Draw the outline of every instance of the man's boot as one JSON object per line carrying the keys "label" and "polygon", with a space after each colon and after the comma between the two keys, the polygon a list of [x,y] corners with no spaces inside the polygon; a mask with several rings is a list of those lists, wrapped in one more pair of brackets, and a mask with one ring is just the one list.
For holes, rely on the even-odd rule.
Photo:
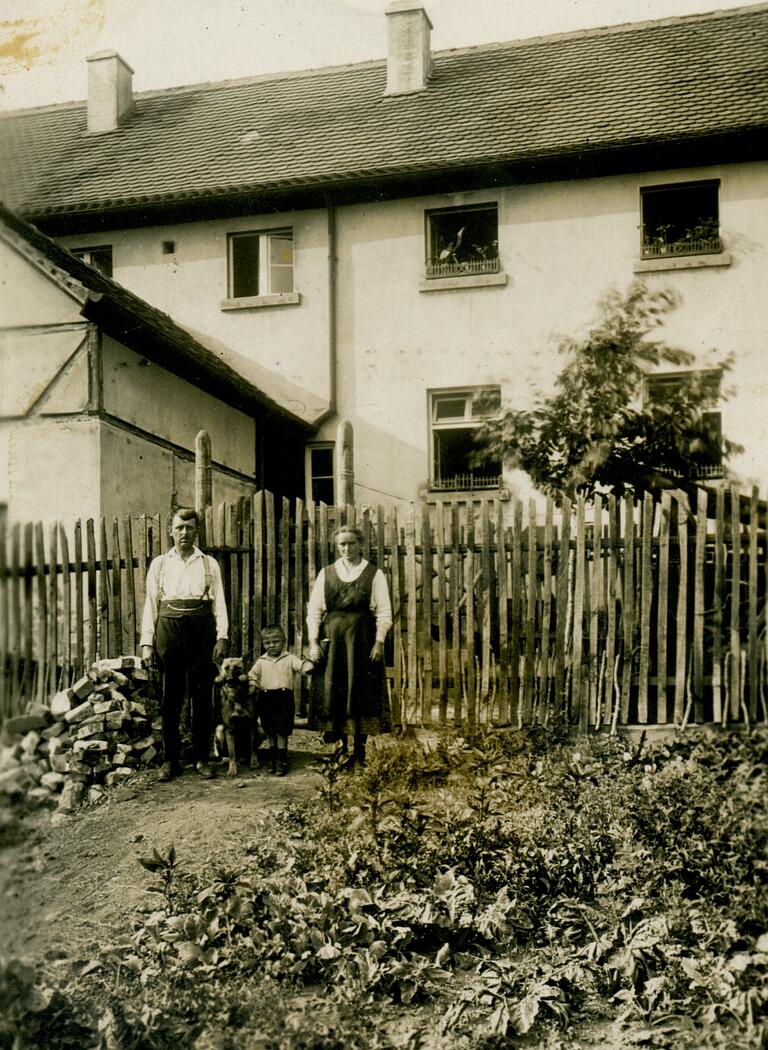
{"label": "man's boot", "polygon": [[354,738],[354,765],[357,767],[364,767],[365,765],[367,734],[356,734]]}
{"label": "man's boot", "polygon": [[280,748],[277,753],[277,776],[282,777],[288,775],[289,768],[287,748]]}

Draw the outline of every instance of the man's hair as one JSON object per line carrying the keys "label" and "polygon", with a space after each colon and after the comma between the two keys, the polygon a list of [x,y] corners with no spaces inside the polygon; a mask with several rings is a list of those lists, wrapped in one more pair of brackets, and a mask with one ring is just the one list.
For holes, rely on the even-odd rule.
{"label": "man's hair", "polygon": [[279,635],[284,642],[287,639],[284,631],[280,624],[271,624],[264,627],[261,633],[263,638],[266,636],[271,635],[275,636]]}
{"label": "man's hair", "polygon": [[168,527],[170,532],[173,526],[173,522],[177,517],[185,521],[194,520],[197,527],[199,528],[200,522],[200,517],[195,508],[189,507],[180,507],[173,511],[169,516]]}
{"label": "man's hair", "polygon": [[364,543],[364,535],[361,529],[355,525],[350,525],[346,526],[340,526],[335,529],[333,533],[333,538],[334,542],[338,542],[338,537],[344,533],[351,533],[358,539],[361,544]]}

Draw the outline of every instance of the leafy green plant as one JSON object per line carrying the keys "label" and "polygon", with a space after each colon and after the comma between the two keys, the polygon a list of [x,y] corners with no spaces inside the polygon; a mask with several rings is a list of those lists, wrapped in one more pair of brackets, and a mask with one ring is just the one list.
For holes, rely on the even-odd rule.
{"label": "leafy green plant", "polygon": [[[581,337],[565,337],[558,347],[566,362],[556,378],[553,391],[536,391],[532,409],[509,409],[485,424],[479,435],[478,463],[503,460],[527,473],[537,488],[558,500],[583,492],[588,498],[598,491],[609,491],[617,495],[655,491],[670,485],[669,477],[695,478],[696,462],[705,434],[703,414],[713,407],[713,391],[703,382],[692,381],[678,397],[641,405],[645,377],[662,366],[678,368],[692,365],[694,356],[657,338],[665,315],[677,305],[678,297],[671,291],[653,291],[636,281],[625,295],[612,291],[600,304],[600,320]],[[737,449],[734,444],[724,439],[719,450],[725,458]],[[722,371],[731,366],[727,357],[717,365]]]}
{"label": "leafy green plant", "polygon": [[32,965],[16,958],[0,959],[0,1049],[5,1050],[23,1050],[27,1048],[44,1047],[54,1050],[76,1050],[91,1043],[94,1037],[93,1029],[79,1019],[69,997],[53,982]]}
{"label": "leafy green plant", "polygon": [[172,906],[175,895],[175,887],[177,871],[175,846],[171,844],[163,856],[155,847],[149,857],[138,858],[138,863],[148,871],[158,876],[160,881],[160,886],[150,886],[149,891],[161,893],[165,898],[168,905]]}
{"label": "leafy green plant", "polygon": [[320,763],[319,770],[322,780],[320,792],[327,806],[329,812],[334,813],[341,805],[340,783],[341,777],[348,771],[350,764],[350,757],[343,747],[342,742],[338,742],[330,753],[320,756]]}

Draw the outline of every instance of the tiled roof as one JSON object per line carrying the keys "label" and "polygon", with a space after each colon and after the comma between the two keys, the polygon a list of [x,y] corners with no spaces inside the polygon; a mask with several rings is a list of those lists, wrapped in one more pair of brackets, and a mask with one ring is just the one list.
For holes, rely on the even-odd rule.
{"label": "tiled roof", "polygon": [[239,409],[307,430],[308,424],[283,408],[251,384],[167,315],[86,264],[35,227],[0,205],[0,237],[73,295],[82,305],[82,314],[141,355]]}
{"label": "tiled roof", "polygon": [[84,102],[13,113],[0,120],[0,189],[6,201],[26,215],[39,218],[146,207],[161,203],[242,197],[242,206],[314,187],[334,188],[355,183],[381,184],[404,176],[530,163],[549,157],[575,157],[663,142],[692,142],[722,135],[753,134],[768,125],[768,3],[730,11],[435,53],[433,76],[425,92],[385,98],[385,61],[138,94],[134,114],[115,132],[88,136]]}

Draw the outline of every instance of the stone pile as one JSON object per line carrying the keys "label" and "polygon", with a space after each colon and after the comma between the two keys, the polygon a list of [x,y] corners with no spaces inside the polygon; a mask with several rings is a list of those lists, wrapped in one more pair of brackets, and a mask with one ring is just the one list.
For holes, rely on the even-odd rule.
{"label": "stone pile", "polygon": [[22,797],[32,804],[57,803],[60,810],[71,811],[85,799],[94,803],[103,796],[107,787],[124,783],[137,769],[150,765],[158,756],[157,740],[161,740],[161,725],[156,719],[156,708],[149,675],[140,657],[125,656],[97,661],[86,674],[69,688],[55,694],[48,706],[36,705],[26,714],[9,718],[3,727],[0,755],[0,794],[12,799]]}

